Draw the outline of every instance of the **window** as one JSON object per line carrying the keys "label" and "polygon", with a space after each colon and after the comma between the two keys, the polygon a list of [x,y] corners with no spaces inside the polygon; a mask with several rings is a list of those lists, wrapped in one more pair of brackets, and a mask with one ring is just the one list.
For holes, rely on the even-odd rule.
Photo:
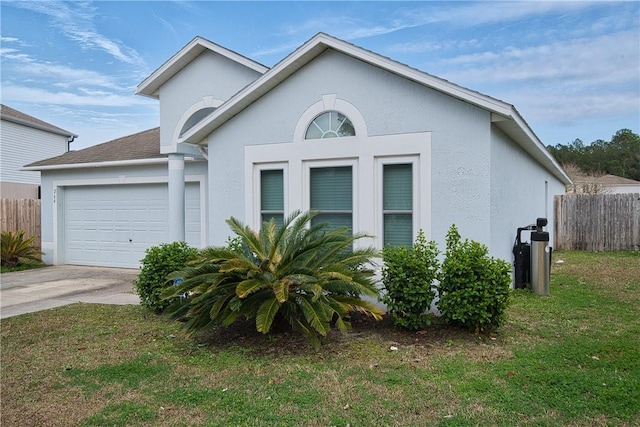
{"label": "window", "polygon": [[336,111],[330,111],[321,114],[314,119],[307,129],[305,139],[318,139],[342,137],[351,136],[355,136],[355,130],[351,121],[344,115]]}
{"label": "window", "polygon": [[181,137],[199,122],[214,111],[215,111],[216,107],[206,107],[197,111],[189,117],[183,126],[180,132],[179,137]]}
{"label": "window", "polygon": [[261,179],[260,184],[261,206],[260,214],[262,222],[268,221],[273,218],[278,226],[282,226],[284,219],[284,193],[283,170],[279,169],[275,170],[265,170],[260,170]]}
{"label": "window", "polygon": [[338,167],[310,168],[310,208],[321,212],[313,221],[311,225],[323,222],[327,222],[331,224],[331,228],[336,228],[345,226],[352,230],[353,228],[353,187],[352,166],[342,166]]}
{"label": "window", "polygon": [[401,246],[411,247],[413,240],[413,169],[412,164],[383,164],[383,244],[389,244],[393,246]]}

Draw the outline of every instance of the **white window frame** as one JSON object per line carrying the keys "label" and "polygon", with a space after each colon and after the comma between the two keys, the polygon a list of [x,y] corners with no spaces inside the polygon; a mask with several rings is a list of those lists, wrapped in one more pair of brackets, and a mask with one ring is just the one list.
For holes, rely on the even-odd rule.
{"label": "white window frame", "polygon": [[[414,241],[420,229],[421,208],[420,191],[419,191],[421,179],[420,160],[420,155],[404,155],[399,156],[377,156],[375,160],[377,174],[375,195],[376,199],[376,246],[381,249],[384,245],[384,166],[398,164],[411,164],[412,168],[412,242]],[[428,234],[426,229],[424,234]]]}

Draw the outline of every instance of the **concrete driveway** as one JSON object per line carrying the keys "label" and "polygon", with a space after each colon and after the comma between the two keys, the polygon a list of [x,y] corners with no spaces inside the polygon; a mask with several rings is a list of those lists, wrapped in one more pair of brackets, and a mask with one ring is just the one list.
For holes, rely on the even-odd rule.
{"label": "concrete driveway", "polygon": [[79,302],[109,304],[139,304],[139,299],[133,288],[132,283],[139,273],[139,269],[125,269],[76,266],[62,265],[18,272],[4,273],[0,275],[0,318],[5,318],[21,314],[43,310]]}

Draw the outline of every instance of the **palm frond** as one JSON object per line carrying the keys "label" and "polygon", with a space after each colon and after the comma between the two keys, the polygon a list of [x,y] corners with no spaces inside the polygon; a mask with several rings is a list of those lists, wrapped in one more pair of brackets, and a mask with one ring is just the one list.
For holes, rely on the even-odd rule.
{"label": "palm frond", "polygon": [[257,312],[256,317],[256,329],[264,334],[268,333],[270,330],[274,319],[280,308],[280,303],[275,296],[264,301],[260,306]]}
{"label": "palm frond", "polygon": [[253,230],[234,217],[231,217],[226,221],[234,233],[238,235],[242,240],[242,241],[258,258],[263,259],[267,258],[268,253],[266,251],[259,237],[259,233]]}
{"label": "palm frond", "polygon": [[255,279],[250,279],[239,282],[236,287],[236,295],[240,298],[245,298],[250,294],[258,291],[262,289],[270,287],[270,283],[263,280],[254,278]]}
{"label": "palm frond", "polygon": [[284,278],[274,283],[273,284],[273,292],[277,300],[281,303],[286,302],[289,298],[289,280],[286,278]]}
{"label": "palm frond", "polygon": [[303,295],[298,295],[296,298],[297,302],[300,307],[306,321],[316,332],[323,336],[327,334],[330,319],[328,318],[327,311],[319,301],[313,302],[309,296]]}

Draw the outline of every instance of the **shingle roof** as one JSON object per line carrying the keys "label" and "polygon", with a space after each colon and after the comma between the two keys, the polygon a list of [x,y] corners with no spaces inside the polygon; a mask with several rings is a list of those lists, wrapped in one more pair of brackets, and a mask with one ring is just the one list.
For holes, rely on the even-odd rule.
{"label": "shingle roof", "polygon": [[640,184],[640,181],[638,181],[631,179],[610,174],[602,176],[599,180],[604,185],[635,185]]}
{"label": "shingle roof", "polygon": [[0,116],[2,119],[15,122],[43,130],[62,135],[71,137],[76,135],[68,131],[41,120],[29,115],[2,104],[0,104]]}
{"label": "shingle roof", "polygon": [[165,158],[168,156],[160,153],[160,136],[159,127],[120,138],[80,150],[68,152],[59,156],[35,162],[25,166],[27,168],[34,168],[48,166],[71,165],[90,163],[99,163],[120,161]]}

